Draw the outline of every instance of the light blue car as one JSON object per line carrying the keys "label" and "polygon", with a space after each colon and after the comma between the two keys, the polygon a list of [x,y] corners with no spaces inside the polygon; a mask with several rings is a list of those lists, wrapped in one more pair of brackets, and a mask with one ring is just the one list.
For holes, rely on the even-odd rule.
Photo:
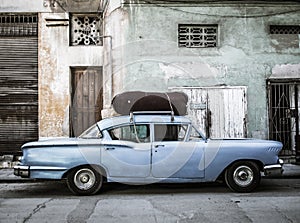
{"label": "light blue car", "polygon": [[23,155],[19,165],[14,167],[14,174],[21,177],[39,179],[66,179],[68,187],[76,195],[89,195],[97,193],[101,188],[104,182],[117,182],[129,184],[147,184],[159,182],[170,183],[205,182],[213,182],[219,180],[224,180],[230,189],[237,192],[251,192],[259,185],[262,171],[266,175],[281,174],[283,162],[277,157],[282,148],[282,143],[274,141],[250,139],[208,139],[192,125],[191,121],[187,117],[171,115],[167,112],[136,112],[126,116],[120,116],[102,120],[88,129],[79,138],[55,139],[28,143],[22,146]]}

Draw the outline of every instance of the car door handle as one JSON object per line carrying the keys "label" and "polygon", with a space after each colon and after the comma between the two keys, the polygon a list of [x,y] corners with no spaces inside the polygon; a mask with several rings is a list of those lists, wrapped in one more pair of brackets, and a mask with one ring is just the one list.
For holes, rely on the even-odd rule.
{"label": "car door handle", "polygon": [[105,150],[115,150],[115,148],[113,147],[106,147]]}
{"label": "car door handle", "polygon": [[156,145],[153,147],[157,148],[160,147],[164,147],[166,145]]}

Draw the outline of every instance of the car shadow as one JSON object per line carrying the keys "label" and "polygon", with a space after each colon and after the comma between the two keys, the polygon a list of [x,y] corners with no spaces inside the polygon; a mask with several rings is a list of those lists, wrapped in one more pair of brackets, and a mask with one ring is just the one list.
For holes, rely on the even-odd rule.
{"label": "car shadow", "polygon": [[[222,181],[217,183],[174,183],[170,184],[164,183],[149,184],[143,185],[133,185],[118,183],[104,183],[102,189],[96,194],[93,196],[125,195],[157,195],[166,194],[164,195],[173,194],[188,194],[197,193],[204,194],[208,193],[221,194],[234,193]],[[26,198],[35,197],[33,198],[54,197],[59,197],[74,196],[69,190],[65,181],[64,180],[60,181],[55,180],[51,181],[47,180],[48,181],[39,181],[28,183],[8,184],[7,190],[1,188],[1,197],[6,198],[12,197]],[[262,179],[260,186],[252,193],[272,193],[292,189],[287,185],[283,184],[282,180],[278,179]]]}

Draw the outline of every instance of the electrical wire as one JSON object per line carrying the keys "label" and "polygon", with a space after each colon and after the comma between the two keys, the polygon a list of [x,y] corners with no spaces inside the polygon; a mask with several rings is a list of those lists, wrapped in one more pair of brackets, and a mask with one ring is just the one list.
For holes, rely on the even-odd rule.
{"label": "electrical wire", "polygon": [[[164,1],[164,3],[160,3],[163,1],[144,1],[136,3],[126,3],[126,1],[123,2],[123,5],[135,5],[133,4],[142,5],[152,5],[156,7],[165,8],[176,11],[185,13],[201,15],[202,16],[216,16],[226,18],[253,18],[268,17],[272,16],[281,15],[292,13],[296,13],[300,11],[300,8],[298,9],[293,8],[292,10],[281,11],[279,12],[269,13],[250,15],[246,14],[242,15],[226,15],[202,13],[198,12],[194,12],[187,10],[182,9],[182,6],[176,6],[178,7],[173,6],[169,6],[167,5],[174,4],[185,4],[185,7],[188,7],[195,6],[195,4],[212,3],[226,3],[224,2],[230,3],[228,2],[232,3],[235,1],[210,0],[204,1],[206,0],[200,1],[179,1],[173,0],[175,1]],[[261,3],[270,3],[270,1],[259,1]],[[291,2],[300,3],[300,0],[295,0]],[[282,2],[280,1],[276,1],[278,6],[278,2]],[[239,2],[235,2],[236,5]],[[258,1],[255,3],[258,4]],[[240,3],[243,4],[247,4],[245,3]]]}

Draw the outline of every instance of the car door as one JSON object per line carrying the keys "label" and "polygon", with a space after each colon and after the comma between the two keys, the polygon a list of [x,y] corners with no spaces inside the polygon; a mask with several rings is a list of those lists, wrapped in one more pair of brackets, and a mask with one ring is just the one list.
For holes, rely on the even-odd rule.
{"label": "car door", "polygon": [[205,141],[198,136],[196,140],[191,138],[189,132],[193,128],[188,124],[154,124],[154,141],[152,147],[152,173],[153,177],[158,178],[204,178],[204,151]]}
{"label": "car door", "polygon": [[150,128],[148,124],[129,124],[107,130],[112,140],[103,141],[103,148],[101,152],[101,163],[106,169],[110,177],[140,178],[144,178],[150,175],[151,151],[150,132]]}

